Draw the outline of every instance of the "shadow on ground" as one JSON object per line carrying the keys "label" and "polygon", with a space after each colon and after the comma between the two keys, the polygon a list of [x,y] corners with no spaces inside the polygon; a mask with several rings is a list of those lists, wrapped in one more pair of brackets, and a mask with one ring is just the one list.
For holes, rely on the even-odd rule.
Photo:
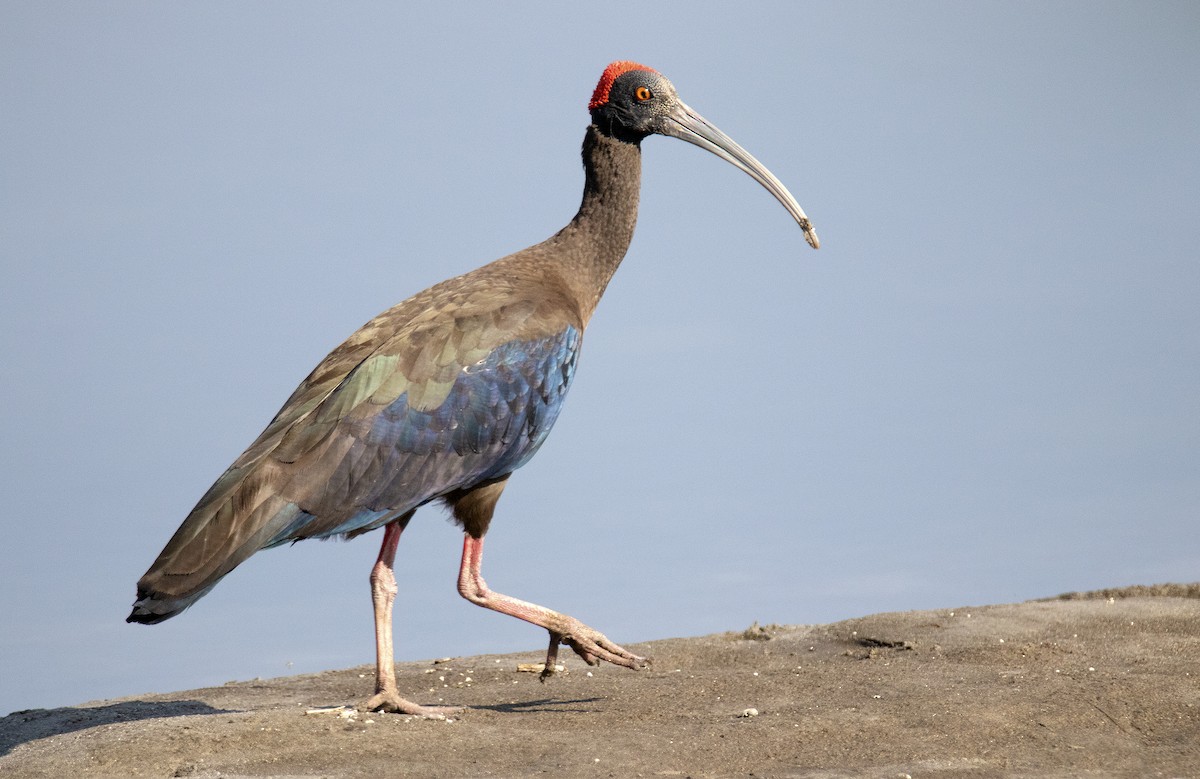
{"label": "shadow on ground", "polygon": [[92,707],[69,707],[50,709],[34,709],[14,712],[0,720],[0,756],[6,755],[22,743],[104,725],[186,715],[205,715],[230,713],[230,710],[219,709],[197,700],[157,702],[134,700]]}

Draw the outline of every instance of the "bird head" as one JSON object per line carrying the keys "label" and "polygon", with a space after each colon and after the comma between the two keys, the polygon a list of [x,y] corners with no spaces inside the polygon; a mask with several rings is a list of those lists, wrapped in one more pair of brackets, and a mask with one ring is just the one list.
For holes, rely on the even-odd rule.
{"label": "bird head", "polygon": [[672,83],[659,72],[634,62],[620,61],[611,63],[605,70],[589,103],[592,121],[601,132],[616,138],[635,143],[652,134],[675,137],[703,148],[743,170],[770,192],[789,212],[804,231],[806,240],[814,249],[819,247],[819,240],[807,216],[788,190],[770,171],[738,144],[680,100]]}

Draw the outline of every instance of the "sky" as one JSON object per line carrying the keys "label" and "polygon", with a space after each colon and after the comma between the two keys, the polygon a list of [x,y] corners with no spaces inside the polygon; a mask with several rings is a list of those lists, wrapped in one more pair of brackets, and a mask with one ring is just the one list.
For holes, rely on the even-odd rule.
{"label": "sky", "polygon": [[[1193,3],[746,3],[470,4],[451,16],[435,4],[278,2],[80,3],[0,3],[0,402],[4,542],[0,557],[0,713],[373,663],[369,575],[381,535],[268,550],[251,558],[185,614],[155,627],[125,624],[136,582],[204,490],[256,436],[311,367],[367,319],[423,288],[548,237],[573,216],[583,187],[579,153],[591,91],[608,61],[631,58],[663,71],[686,102],[764,162],[795,193],[823,240],[814,253],[784,209],[741,171],[691,145],[655,136],[644,141],[642,206],[635,240],[590,326],[570,397],[547,445],[510,481],[491,528],[483,570],[492,588],[570,613],[621,643],[743,629],[752,622],[818,624],[876,612],[1009,602],[1101,587],[1200,579],[1200,265],[1194,227],[1200,195],[1200,7]],[[544,649],[542,630],[468,604],[455,591],[461,532],[432,506],[409,525],[397,556],[396,656],[405,659]]]}

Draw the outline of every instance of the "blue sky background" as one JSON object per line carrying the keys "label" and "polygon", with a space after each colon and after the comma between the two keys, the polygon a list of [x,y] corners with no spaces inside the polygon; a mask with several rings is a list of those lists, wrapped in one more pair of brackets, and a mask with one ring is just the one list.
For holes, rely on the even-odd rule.
{"label": "blue sky background", "polygon": [[[509,485],[490,533],[484,572],[493,588],[569,612],[621,642],[744,628],[751,622],[820,623],[878,611],[1003,602],[1106,586],[1200,578],[1200,254],[1195,231],[1200,190],[1200,7],[1193,3],[744,3],[472,4],[449,13],[430,3],[5,3],[0,6],[0,401],[4,544],[0,548],[0,712],[348,666],[374,660],[368,580],[380,536],[275,549],[252,558],[185,615],[153,628],[124,624],[137,580],[202,492],[257,434],[312,365],[369,317],[426,286],[547,237],[574,215],[583,182],[578,153],[591,89],[608,61],[629,57],[664,71],[686,101],[766,163],[796,194],[825,243],[813,253],[784,209],[743,173],[695,147],[662,137],[645,141],[642,211],[633,246],[592,322],[572,395],[547,446]],[[465,603],[455,592],[460,533],[434,508],[411,524],[398,553],[397,653],[402,659],[543,648],[542,631]]]}

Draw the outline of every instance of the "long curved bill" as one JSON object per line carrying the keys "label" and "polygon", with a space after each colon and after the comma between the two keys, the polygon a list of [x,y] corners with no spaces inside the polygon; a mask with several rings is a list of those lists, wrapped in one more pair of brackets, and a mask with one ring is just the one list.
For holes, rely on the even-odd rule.
{"label": "long curved bill", "polygon": [[785,186],[764,166],[747,151],[685,104],[679,101],[674,111],[665,116],[661,133],[692,143],[726,160],[750,175],[772,194],[791,214],[804,232],[806,240],[813,249],[819,248],[820,242],[806,214]]}

